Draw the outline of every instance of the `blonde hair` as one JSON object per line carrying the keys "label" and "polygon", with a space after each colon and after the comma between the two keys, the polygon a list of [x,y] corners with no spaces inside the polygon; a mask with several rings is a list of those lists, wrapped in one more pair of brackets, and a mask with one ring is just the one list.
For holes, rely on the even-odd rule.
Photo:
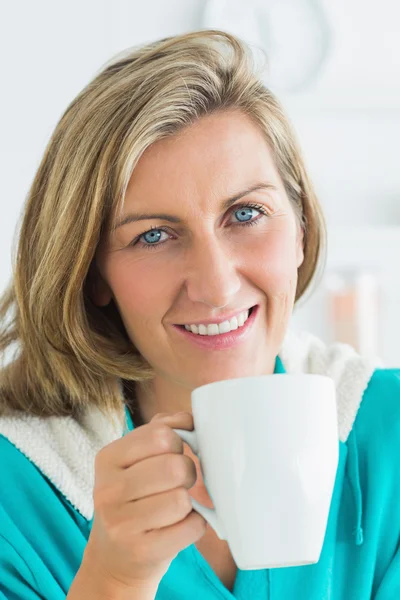
{"label": "blonde hair", "polygon": [[163,39],[139,48],[130,49],[107,64],[70,104],[54,130],[31,186],[24,209],[11,282],[0,302],[0,351],[3,356],[16,344],[12,360],[0,370],[0,415],[16,409],[39,416],[75,415],[90,403],[106,413],[122,412],[121,381],[126,394],[133,393],[134,381],[149,382],[154,372],[128,337],[114,303],[102,308],[95,306],[90,294],[95,252],[103,233],[114,220],[123,204],[126,189],[134,168],[144,150],[157,140],[174,134],[203,116],[216,111],[235,109],[243,111],[261,128],[272,151],[280,175],[304,233],[304,262],[299,268],[296,302],[304,295],[314,277],[326,238],[324,217],[310,181],[292,128],[279,103],[255,72],[253,56],[249,48],[238,38],[219,30],[204,30]]}

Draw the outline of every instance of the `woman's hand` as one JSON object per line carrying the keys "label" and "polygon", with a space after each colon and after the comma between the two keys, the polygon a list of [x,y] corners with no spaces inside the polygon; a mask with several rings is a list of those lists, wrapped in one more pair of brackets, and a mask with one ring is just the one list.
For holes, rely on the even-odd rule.
{"label": "woman's hand", "polygon": [[139,427],[103,448],[97,455],[95,460],[94,517],[92,528],[82,563],[90,561],[91,569],[99,569],[102,575],[117,585],[135,589],[142,585],[157,586],[175,556],[184,548],[200,539],[206,531],[206,521],[192,507],[189,491],[196,481],[196,470],[193,460],[184,454],[183,442],[173,428],[193,430],[193,419],[190,413],[167,414],[163,413],[155,416],[150,423]]}

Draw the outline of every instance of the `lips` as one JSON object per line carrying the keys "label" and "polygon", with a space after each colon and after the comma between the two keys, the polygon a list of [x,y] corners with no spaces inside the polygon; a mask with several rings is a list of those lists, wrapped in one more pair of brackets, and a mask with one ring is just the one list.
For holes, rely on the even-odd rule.
{"label": "lips", "polygon": [[259,305],[255,305],[249,316],[242,326],[232,331],[215,335],[203,335],[195,334],[184,327],[186,326],[173,325],[173,327],[180,338],[185,340],[205,351],[222,351],[238,347],[248,339],[249,339],[254,328],[257,317]]}

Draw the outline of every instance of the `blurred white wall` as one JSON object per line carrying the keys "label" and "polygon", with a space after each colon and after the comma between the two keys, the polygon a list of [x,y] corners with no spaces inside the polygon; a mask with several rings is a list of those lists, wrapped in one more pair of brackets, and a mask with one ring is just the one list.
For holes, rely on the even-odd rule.
{"label": "blurred white wall", "polygon": [[[311,175],[314,181],[330,227],[355,226],[400,226],[400,176],[398,142],[400,135],[400,4],[395,0],[382,0],[378,3],[368,0],[320,0],[319,5],[324,10],[332,32],[332,41],[329,56],[318,78],[302,92],[279,94],[299,134]],[[201,28],[206,0],[148,0],[144,2],[133,0],[71,0],[67,2],[44,0],[10,0],[1,4],[0,64],[2,72],[0,158],[1,174],[0,263],[0,290],[4,287],[11,273],[11,244],[15,226],[27,192],[49,137],[66,106],[108,59],[124,48],[174,34]],[[311,0],[270,0],[271,7],[289,6],[291,2],[310,6]],[[385,347],[383,353],[390,362],[396,351],[398,337]],[[291,46],[291,38],[288,34],[281,42],[295,58],[297,49]],[[336,252],[334,244],[331,248],[331,258],[334,265]],[[304,323],[311,326],[305,311]],[[389,268],[397,271],[396,260]],[[390,280],[390,270],[384,276]]]}

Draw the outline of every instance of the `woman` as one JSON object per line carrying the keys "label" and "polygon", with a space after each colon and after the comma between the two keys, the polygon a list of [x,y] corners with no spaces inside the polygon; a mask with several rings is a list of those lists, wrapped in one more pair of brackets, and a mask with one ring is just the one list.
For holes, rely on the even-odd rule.
{"label": "woman", "polygon": [[[289,123],[276,100],[255,73],[248,50],[239,40],[221,31],[202,31],[169,38],[132,51],[107,65],[70,105],[55,129],[30,190],[21,227],[13,280],[2,300],[2,353],[18,346],[1,373],[0,597],[12,599],[126,599],[230,598],[390,600],[400,596],[400,370],[378,369],[345,344],[328,347],[311,335],[296,336],[287,329],[293,307],[311,285],[325,247],[324,220]],[[196,458],[172,428],[193,429],[190,395],[193,388],[212,381],[277,372],[323,373],[332,377],[337,387],[340,458],[322,555],[316,565],[253,571],[237,570],[226,542],[220,540],[191,506],[190,496],[212,507]],[[251,328],[245,324],[249,310],[255,311]]]}

